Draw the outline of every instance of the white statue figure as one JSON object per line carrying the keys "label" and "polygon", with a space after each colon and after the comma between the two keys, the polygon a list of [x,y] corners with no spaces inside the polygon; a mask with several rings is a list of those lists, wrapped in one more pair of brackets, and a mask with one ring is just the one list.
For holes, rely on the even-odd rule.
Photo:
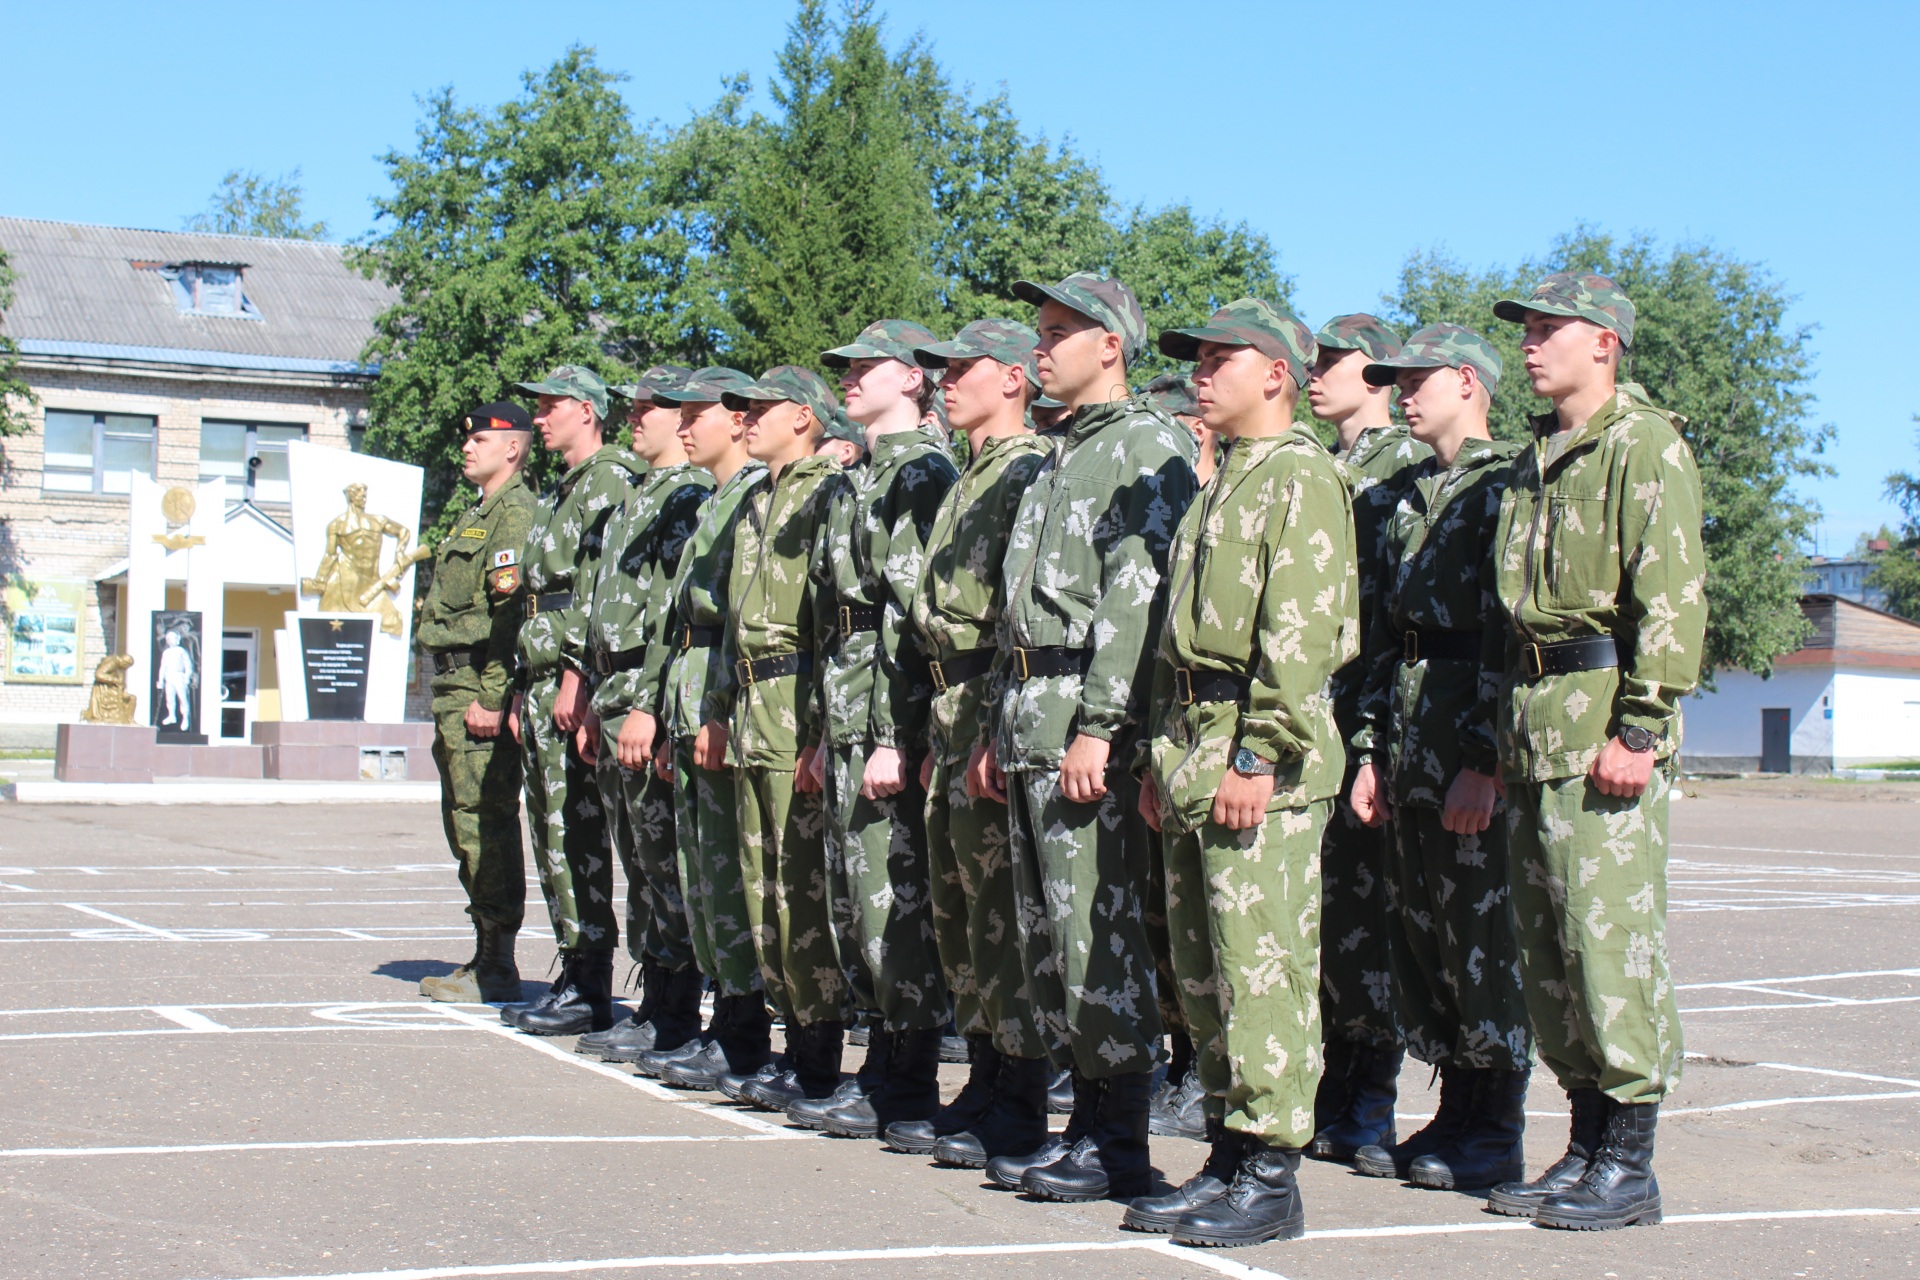
{"label": "white statue figure", "polygon": [[182,732],[191,730],[191,688],[194,672],[192,658],[183,646],[178,631],[168,630],[164,637],[164,648],[158,667],[155,684],[160,693],[163,712],[162,727],[175,726]]}

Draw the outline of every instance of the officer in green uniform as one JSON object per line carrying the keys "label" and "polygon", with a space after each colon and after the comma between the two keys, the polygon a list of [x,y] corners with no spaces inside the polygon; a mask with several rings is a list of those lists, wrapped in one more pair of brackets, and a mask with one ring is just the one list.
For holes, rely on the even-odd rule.
{"label": "officer in green uniform", "polygon": [[[1325,1068],[1316,1102],[1316,1135],[1308,1150],[1313,1157],[1346,1162],[1363,1146],[1395,1141],[1394,1111],[1403,1056],[1392,1005],[1388,939],[1396,927],[1388,913],[1385,888],[1392,831],[1366,827],[1346,804],[1337,804],[1328,822],[1322,856],[1323,931],[1322,992]],[[1431,452],[1390,419],[1392,388],[1370,385],[1363,376],[1367,362],[1389,358],[1401,350],[1401,337],[1374,315],[1354,313],[1335,316],[1316,332],[1317,355],[1305,390],[1313,414],[1336,428],[1335,451],[1353,496],[1362,637],[1368,634],[1383,588],[1380,569],[1384,531],[1407,474]],[[1357,657],[1335,679],[1335,714],[1346,742],[1360,726],[1359,699],[1365,668]]]}
{"label": "officer in green uniform", "polygon": [[653,769],[656,750],[666,749],[658,718],[670,646],[671,589],[681,555],[712,485],[711,476],[688,462],[678,432],[680,413],[676,404],[656,403],[656,393],[682,388],[692,371],[676,366],[655,366],[633,384],[614,389],[630,403],[631,448],[648,469],[606,526],[605,548],[584,603],[593,692],[582,734],[582,751],[597,751],[596,773],[611,840],[628,880],[627,947],[641,974],[643,999],[630,1018],[610,1030],[581,1036],[575,1051],[611,1061],[633,1061],[649,1049],[674,1049],[698,1039],[704,977],[696,966],[682,894],[675,834],[673,785]]}
{"label": "officer in green uniform", "polygon": [[1145,321],[1133,293],[1118,280],[1078,272],[1057,284],[1017,283],[1015,293],[1039,306],[1037,364],[1043,387],[1070,407],[1071,415],[1024,497],[1003,561],[1007,598],[999,642],[1009,666],[998,702],[994,792],[1008,796],[1019,922],[1036,1016],[1051,1053],[1072,1066],[1075,1098],[1067,1133],[1034,1150],[993,1155],[986,1167],[995,1184],[1049,1199],[1080,1200],[1138,1192],[1150,1178],[1147,1133],[1155,1057],[1162,1036],[1152,949],[1144,917],[1150,890],[1150,860],[1136,805],[1135,756],[1143,747],[1143,706],[1151,675],[1151,646],[1164,605],[1163,576],[1173,529],[1195,493],[1193,435],[1127,389],[1126,368],[1146,350]]}
{"label": "officer in green uniform", "polygon": [[1389,948],[1400,1037],[1416,1058],[1439,1069],[1443,1081],[1438,1115],[1404,1142],[1363,1146],[1354,1159],[1359,1171],[1438,1189],[1479,1189],[1523,1176],[1523,1110],[1533,1050],[1508,903],[1506,823],[1496,809],[1497,751],[1493,727],[1499,672],[1482,670],[1487,628],[1500,625],[1493,585],[1494,536],[1517,445],[1491,440],[1486,419],[1502,362],[1485,338],[1457,325],[1437,324],[1416,332],[1398,355],[1367,364],[1366,377],[1379,386],[1398,380],[1401,409],[1415,437],[1435,452],[1411,472],[1387,529],[1383,595],[1368,639],[1362,725],[1351,746],[1362,761],[1351,788],[1351,808],[1372,827],[1395,817],[1385,896],[1397,927]]}
{"label": "officer in green uniform", "polygon": [[999,570],[1019,502],[1050,448],[1025,426],[1026,407],[1038,390],[1034,330],[1013,320],[988,319],[971,322],[950,342],[925,342],[912,353],[929,374],[938,369],[951,428],[963,433],[968,465],[935,514],[911,608],[912,623],[930,662],[929,744],[920,767],[936,941],[959,1030],[966,1038],[970,1070],[960,1096],[929,1119],[889,1123],[885,1139],[894,1150],[935,1154],[944,1163],[981,1166],[986,1145],[978,1131],[1025,1129],[996,1143],[1028,1150],[1044,1141],[1046,1055],[1032,1012],[1016,929],[1005,803],[980,791],[977,771],[990,746],[986,733],[996,662],[995,628],[1004,605],[1004,580]]}
{"label": "officer in green uniform", "polygon": [[1296,1237],[1305,1230],[1296,1170],[1314,1131],[1313,1100],[1321,1067],[1318,867],[1324,828],[1342,781],[1346,757],[1332,709],[1332,677],[1359,647],[1351,503],[1338,467],[1308,428],[1293,421],[1294,405],[1315,353],[1309,328],[1281,308],[1249,297],[1218,310],[1204,326],[1162,333],[1160,350],[1178,359],[1198,359],[1193,381],[1206,422],[1232,441],[1221,470],[1180,523],[1168,569],[1171,588],[1154,673],[1150,775],[1142,789],[1141,812],[1163,835],[1174,968],[1205,1087],[1212,1150],[1202,1170],[1170,1195],[1135,1199],[1125,1220],[1136,1229],[1169,1231],[1178,1243],[1225,1246]]}
{"label": "officer in green uniform", "polygon": [[433,665],[434,758],[440,775],[443,822],[450,848],[457,860],[476,935],[475,957],[448,975],[422,979],[420,993],[434,1000],[461,1003],[514,1001],[520,999],[520,980],[513,955],[524,911],[525,887],[519,814],[522,763],[514,743],[503,731],[510,696],[517,635],[524,613],[524,555],[538,502],[520,476],[531,449],[533,423],[523,409],[509,402],[484,405],[463,418],[463,476],[480,488],[480,501],[462,515],[436,553],[434,572],[421,611],[417,638]]}
{"label": "officer in green uniform", "polygon": [[560,454],[568,467],[548,499],[527,556],[528,617],[519,634],[522,685],[515,718],[523,755],[527,816],[535,863],[562,958],[562,969],[546,996],[530,1005],[503,1008],[502,1020],[537,1035],[569,1035],[609,1029],[613,1024],[612,960],[619,933],[612,900],[612,854],[593,764],[579,745],[590,693],[584,602],[603,549],[605,525],[623,503],[642,464],[619,444],[602,440],[609,400],[607,386],[589,368],[568,365],[557,368],[540,381],[515,385],[539,397],[533,420],[546,447]]}
{"label": "officer in green uniform", "polygon": [[833,623],[809,573],[835,490],[846,481],[837,463],[814,452],[836,405],[830,390],[818,375],[797,366],[778,366],[744,389],[724,393],[722,403],[745,413],[745,447],[768,471],[745,498],[728,588],[733,671],[709,687],[708,706],[730,720],[703,724],[695,756],[707,768],[730,746],[735,759],[741,851],[747,864],[748,902],[765,988],[787,1024],[785,1060],[763,1077],[737,1085],[739,1098],[767,1110],[783,1111],[799,1097],[824,1098],[837,1089],[850,1003],[835,932],[821,797],[810,760],[820,736],[815,682],[820,657],[833,638]]}
{"label": "officer in green uniform", "polygon": [[913,348],[935,338],[918,324],[889,318],[866,326],[851,343],[822,353],[822,364],[841,370],[846,416],[866,432],[867,458],[834,493],[826,535],[816,546],[812,574],[835,631],[816,689],[822,737],[812,763],[824,797],[829,862],[846,877],[841,913],[842,953],[856,1007],[869,1015],[869,1052],[860,1072],[827,1100],[796,1099],[788,1119],[844,1137],[875,1137],[891,1122],[928,1120],[939,1107],[938,1068],[942,1032],[951,1012],[936,940],[919,761],[925,753],[931,677],[907,614],[935,513],[958,473],[940,435],[921,426],[936,389],[913,357]]}
{"label": "officer in green uniform", "polygon": [[1641,387],[1616,379],[1621,359],[1633,340],[1635,308],[1618,286],[1602,275],[1559,273],[1539,282],[1531,297],[1497,303],[1496,316],[1524,325],[1522,345],[1533,390],[1554,406],[1532,421],[1536,439],[1517,459],[1496,537],[1498,598],[1506,619],[1498,743],[1509,808],[1509,868],[1524,990],[1541,1057],[1569,1093],[1573,1117],[1569,1150],[1536,1181],[1496,1186],[1488,1206],[1556,1228],[1600,1229],[1660,1221],[1662,1200],[1651,1168],[1658,1104],[1678,1081],[1684,1049],[1665,942],[1669,761],[1678,748],[1679,702],[1699,681],[1707,616],[1700,479],[1678,416],[1653,405]]}

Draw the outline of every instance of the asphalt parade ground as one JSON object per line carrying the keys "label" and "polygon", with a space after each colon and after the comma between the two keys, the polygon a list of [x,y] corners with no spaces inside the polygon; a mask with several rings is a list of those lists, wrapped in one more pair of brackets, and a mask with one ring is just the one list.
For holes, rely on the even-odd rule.
{"label": "asphalt parade ground", "polygon": [[[983,1177],[863,1143],[806,1133],[708,1094],[681,1094],[502,1026],[491,1008],[429,1005],[414,984],[465,959],[471,939],[432,805],[261,807],[0,806],[0,1275],[12,1277],[438,1277],[556,1275],[699,1277],[1293,1277],[1912,1277],[1920,1273],[1920,809],[1899,799],[1785,799],[1712,788],[1673,808],[1671,943],[1689,1056],[1685,1079],[1662,1113],[1658,1149],[1666,1225],[1596,1235],[1557,1233],[1484,1213],[1476,1196],[1417,1190],[1310,1161],[1302,1174],[1308,1238],[1251,1249],[1195,1251],[1119,1229],[1119,1204],[1048,1205],[985,1187]],[[1550,1079],[1536,1076],[1530,1102],[1529,1167],[1537,1172],[1565,1143],[1564,1101]],[[530,996],[553,952],[532,887],[519,955]],[[1175,1184],[1198,1168],[1200,1144],[1155,1138],[1154,1163]],[[1432,1109],[1426,1070],[1411,1062],[1402,1080],[1402,1133]],[[942,1068],[951,1091],[965,1069]]]}

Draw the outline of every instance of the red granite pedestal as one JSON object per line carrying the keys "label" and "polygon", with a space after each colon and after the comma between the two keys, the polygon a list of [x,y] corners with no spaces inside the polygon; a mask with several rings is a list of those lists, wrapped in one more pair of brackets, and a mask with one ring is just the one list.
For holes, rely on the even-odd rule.
{"label": "red granite pedestal", "polygon": [[431,757],[433,724],[424,722],[386,724],[340,721],[256,721],[250,743],[191,746],[159,744],[153,727],[63,723],[57,730],[55,779],[68,782],[147,783],[159,778],[264,779],[287,781],[430,780],[437,776]]}

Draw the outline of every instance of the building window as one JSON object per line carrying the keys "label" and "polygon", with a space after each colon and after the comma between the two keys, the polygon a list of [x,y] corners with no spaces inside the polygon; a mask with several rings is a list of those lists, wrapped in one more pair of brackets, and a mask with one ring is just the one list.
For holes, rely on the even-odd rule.
{"label": "building window", "polygon": [[134,473],[152,477],[155,470],[157,420],[149,416],[48,409],[45,414],[43,492],[119,495],[129,494]]}
{"label": "building window", "polygon": [[306,441],[308,429],[302,425],[272,424],[206,420],[201,423],[200,478],[202,482],[223,478],[233,483],[247,499],[257,502],[283,504],[291,502],[287,447],[289,441]]}
{"label": "building window", "polygon": [[245,293],[243,282],[243,266],[234,264],[184,263],[168,266],[162,272],[172,283],[178,308],[184,314],[260,319],[259,312]]}

